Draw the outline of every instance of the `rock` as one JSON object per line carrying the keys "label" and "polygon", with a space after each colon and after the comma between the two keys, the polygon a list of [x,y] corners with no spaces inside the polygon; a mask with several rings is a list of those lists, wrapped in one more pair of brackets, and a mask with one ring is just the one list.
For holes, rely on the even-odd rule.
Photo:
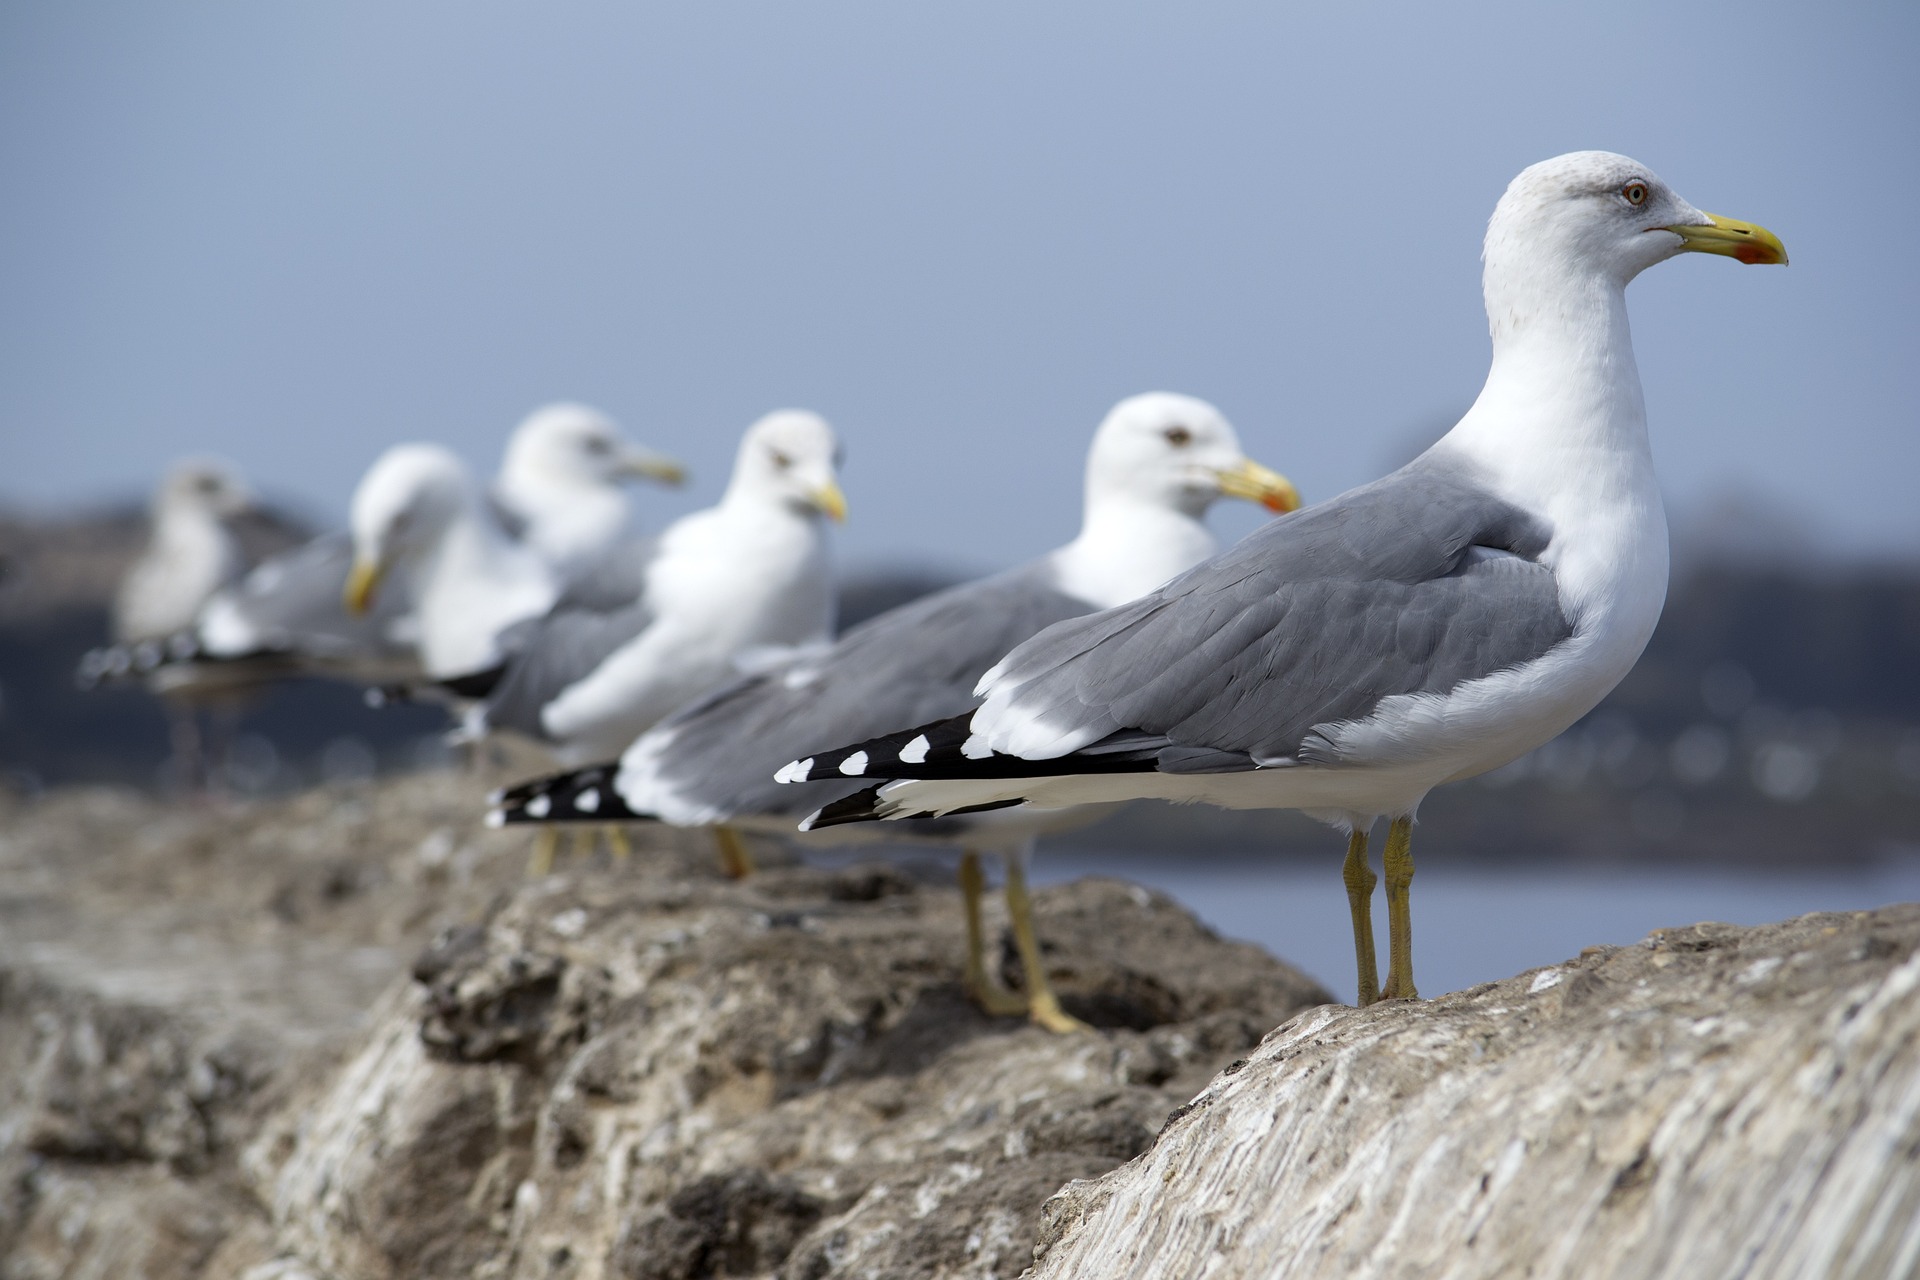
{"label": "rock", "polygon": [[1592,949],[1574,961],[1429,1002],[1311,1009],[1279,1027],[1172,1118],[1150,1151],[1106,1177],[1072,1183],[1047,1203],[1033,1280],[1091,1276],[1340,1277],[1905,1277],[1920,1270],[1920,906],[1863,913],[1819,915],[1752,929],[1710,924],[1658,932],[1636,947]]}
{"label": "rock", "polygon": [[1218,939],[1165,897],[1113,881],[1086,881],[1035,895],[1052,975],[1068,1008],[1104,1030],[1067,1038],[978,1014],[961,994],[958,893],[887,864],[832,871],[775,865],[742,885],[718,878],[706,840],[648,832],[630,868],[581,865],[533,883],[522,880],[526,838],[474,829],[474,779],[427,775],[223,810],[176,810],[125,792],[64,792],[0,815],[0,1064],[9,1083],[0,1110],[0,1276],[126,1275],[305,1280],[414,1276],[1013,1276],[1029,1261],[1041,1203],[1067,1179],[1094,1177],[1146,1148],[1167,1113],[1274,1024],[1327,994],[1259,949]]}
{"label": "rock", "polygon": [[1067,1038],[978,1014],[961,996],[958,896],[880,867],[833,872],[788,867],[734,885],[709,873],[554,879],[524,888],[480,925],[444,932],[414,965],[421,985],[392,992],[371,1036],[325,1087],[270,1122],[245,1159],[272,1206],[281,1245],[330,1275],[395,1276],[448,1272],[526,1276],[1010,1276],[1026,1265],[1041,1203],[1063,1180],[1099,1173],[1144,1149],[1166,1113],[1277,1018],[1327,997],[1315,985],[1253,948],[1216,939],[1167,899],[1114,882],[1090,881],[1042,892],[1037,911],[1066,1007],[1108,1029]]}
{"label": "rock", "polygon": [[56,791],[32,804],[0,800],[0,1276],[362,1280],[423,1276],[829,1280],[902,1277],[1353,1276],[1898,1276],[1920,1261],[1920,906],[1751,928],[1701,924],[1435,1001],[1351,1010],[1257,948],[1218,939],[1165,897],[1116,881],[1087,880],[1036,895],[1047,961],[1067,1007],[1100,1030],[1066,1038],[979,1014],[961,995],[958,894],[910,865],[805,868],[760,849],[768,869],[743,884],[720,879],[705,837],[651,830],[628,867],[587,860],[526,882],[526,837],[476,828],[478,778],[425,774],[223,808],[176,808],[124,790]]}

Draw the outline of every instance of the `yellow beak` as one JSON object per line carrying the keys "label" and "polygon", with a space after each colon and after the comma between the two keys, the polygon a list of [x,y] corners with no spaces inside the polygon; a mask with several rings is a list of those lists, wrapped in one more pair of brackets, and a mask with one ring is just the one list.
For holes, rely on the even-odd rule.
{"label": "yellow beak", "polygon": [[1298,490],[1286,477],[1256,462],[1243,459],[1235,468],[1218,472],[1219,491],[1225,496],[1257,502],[1271,511],[1282,514],[1298,509],[1302,504]]}
{"label": "yellow beak", "polygon": [[843,493],[836,482],[830,481],[810,494],[810,500],[816,508],[836,523],[844,523],[847,517],[847,504]]}
{"label": "yellow beak", "polygon": [[1728,256],[1750,265],[1785,265],[1789,261],[1783,243],[1776,235],[1761,226],[1706,213],[1711,222],[1705,225],[1674,225],[1663,228],[1683,238],[1683,250]]}
{"label": "yellow beak", "polygon": [[672,487],[677,487],[683,484],[688,476],[683,464],[667,456],[643,451],[635,451],[625,456],[621,470],[632,477],[650,480]]}
{"label": "yellow beak", "polygon": [[382,566],[377,562],[356,558],[343,592],[343,604],[348,613],[354,616],[363,616],[372,605],[383,571]]}

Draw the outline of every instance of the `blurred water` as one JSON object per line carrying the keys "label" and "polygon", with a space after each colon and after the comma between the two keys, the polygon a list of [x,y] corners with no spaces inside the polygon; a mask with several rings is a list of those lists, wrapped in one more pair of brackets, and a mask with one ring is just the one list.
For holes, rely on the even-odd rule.
{"label": "blurred water", "polygon": [[[1697,868],[1621,867],[1586,873],[1553,868],[1419,865],[1412,890],[1416,976],[1422,995],[1434,996],[1572,958],[1586,945],[1634,943],[1653,930],[1709,920],[1755,925],[1816,911],[1855,910],[1920,899],[1920,856],[1897,861],[1763,874]],[[1203,864],[1069,848],[1040,851],[1031,874],[1038,883],[1056,883],[1086,875],[1117,875],[1168,892],[1224,935],[1253,941],[1314,975],[1345,1001],[1354,998],[1354,969],[1348,909],[1340,872],[1341,851],[1331,850],[1324,868],[1245,859]],[[1375,890],[1376,938],[1383,975],[1387,957],[1384,894]]]}

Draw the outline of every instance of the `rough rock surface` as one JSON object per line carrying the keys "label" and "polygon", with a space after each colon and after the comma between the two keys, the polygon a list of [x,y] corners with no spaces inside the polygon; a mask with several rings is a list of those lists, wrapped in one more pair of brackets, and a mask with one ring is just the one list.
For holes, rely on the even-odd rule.
{"label": "rough rock surface", "polygon": [[1336,1008],[1311,982],[1254,948],[1217,939],[1165,898],[1110,880],[1040,892],[1040,926],[1062,997],[1100,1032],[1065,1038],[977,1014],[960,996],[958,894],[897,866],[812,869],[776,860],[743,885],[719,879],[705,839],[655,831],[626,868],[585,860],[537,882],[523,879],[525,838],[475,828],[476,778],[427,774],[225,808],[174,808],[127,791],[60,791],[32,804],[0,800],[0,1279],[384,1280],[400,1277],[960,1277],[1361,1276],[1909,1276],[1920,1272],[1920,906],[1808,918],[1754,929],[1700,924],[1428,1003]]}
{"label": "rough rock surface", "polygon": [[1864,913],[1817,915],[1751,930],[1710,924],[1657,932],[1635,947],[1594,949],[1571,962],[1429,1002],[1312,1009],[1273,1031],[1247,1061],[1231,1067],[1173,1119],[1149,1153],[1100,1180],[1074,1183],[1048,1203],[1034,1278],[1075,1277],[1635,1277],[1910,1277],[1920,1273],[1920,905]]}
{"label": "rough rock surface", "polygon": [[1041,1203],[1066,1180],[1096,1176],[1146,1148],[1167,1113],[1277,1022],[1327,997],[1312,982],[1250,946],[1218,940],[1167,899],[1112,881],[1086,881],[1036,895],[1053,975],[1067,1007],[1103,1030],[1066,1038],[978,1014],[960,996],[958,894],[883,865],[830,871],[775,865],[744,885],[720,880],[705,842],[656,833],[631,867],[579,866],[534,883],[521,880],[524,839],[474,829],[474,779],[427,775],[228,810],[172,809],[124,792],[68,792],[0,814],[0,1275],[310,1278],[433,1276],[1015,1276],[1029,1261]]}

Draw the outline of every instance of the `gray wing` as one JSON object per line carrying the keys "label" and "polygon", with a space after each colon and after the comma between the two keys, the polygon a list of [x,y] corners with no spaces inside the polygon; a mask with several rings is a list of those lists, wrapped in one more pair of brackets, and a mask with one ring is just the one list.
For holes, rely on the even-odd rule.
{"label": "gray wing", "polygon": [[646,573],[657,551],[657,539],[635,538],[623,540],[604,550],[571,575],[554,607],[554,611],[577,610],[610,612],[621,609],[639,600],[645,591]]}
{"label": "gray wing", "polygon": [[972,692],[981,675],[1013,647],[1054,622],[1086,613],[1092,606],[1055,588],[1047,564],[1038,562],[990,578],[949,588],[886,612],[849,631],[823,654],[813,654],[732,684],[693,703],[651,731],[663,745],[657,769],[659,780],[681,795],[733,815],[804,813],[853,789],[855,782],[781,786],[771,779],[783,764],[815,747],[865,738],[900,726],[963,713],[977,704]]}
{"label": "gray wing", "polygon": [[243,657],[248,646],[258,651],[285,654],[323,666],[411,664],[413,647],[405,631],[409,593],[401,581],[385,583],[367,615],[352,617],[343,606],[343,593],[352,563],[351,538],[343,532],[321,536],[261,563],[202,610],[201,640],[211,656]]}
{"label": "gray wing", "polygon": [[1310,758],[1325,746],[1314,727],[1363,718],[1390,695],[1447,692],[1460,684],[1537,658],[1572,634],[1552,573],[1536,561],[1552,535],[1543,521],[1487,492],[1458,464],[1430,454],[1378,482],[1264,526],[1232,549],[1129,605],[1054,626],[1007,656],[1002,678],[1017,685],[1013,705],[1089,746],[1110,739],[1156,752],[1162,770],[1207,771]]}
{"label": "gray wing", "polygon": [[506,657],[506,670],[483,704],[486,724],[543,740],[548,737],[541,722],[541,711],[567,688],[588,675],[606,659],[644,632],[655,616],[644,594],[646,567],[654,550],[652,543],[630,543],[597,561],[587,573],[581,574],[546,615],[516,624],[503,632],[497,644]]}
{"label": "gray wing", "polygon": [[512,506],[497,490],[489,488],[483,497],[483,506],[502,531],[515,540],[523,540],[530,522],[524,514]]}

